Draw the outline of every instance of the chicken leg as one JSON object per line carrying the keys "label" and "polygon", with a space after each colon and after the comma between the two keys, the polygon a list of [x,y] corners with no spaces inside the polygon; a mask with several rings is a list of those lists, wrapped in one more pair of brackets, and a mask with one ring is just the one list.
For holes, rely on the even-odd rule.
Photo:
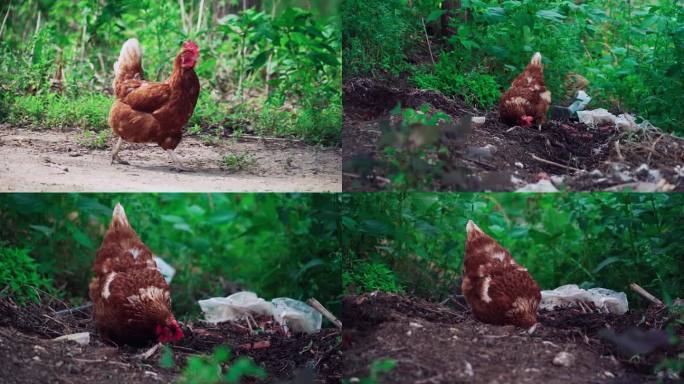
{"label": "chicken leg", "polygon": [[169,155],[171,159],[174,164],[173,168],[177,171],[182,172],[191,172],[193,171],[189,169],[184,167],[175,153],[173,149],[166,149],[166,151]]}
{"label": "chicken leg", "polygon": [[123,143],[123,138],[119,137],[117,142],[114,147],[112,152],[112,156],[110,165],[115,163],[115,161],[120,164],[126,165],[130,165],[127,161],[121,160],[118,155],[118,153],[120,150]]}

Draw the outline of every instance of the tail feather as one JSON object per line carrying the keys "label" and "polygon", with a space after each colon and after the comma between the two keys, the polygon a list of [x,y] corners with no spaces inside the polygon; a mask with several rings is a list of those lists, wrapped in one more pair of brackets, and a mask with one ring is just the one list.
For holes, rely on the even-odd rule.
{"label": "tail feather", "polygon": [[533,56],[530,62],[531,65],[542,67],[542,58],[540,52],[536,52]]}
{"label": "tail feather", "polygon": [[111,226],[116,227],[130,226],[123,206],[119,203],[118,202],[114,209],[112,217],[112,221]]}
{"label": "tail feather", "polygon": [[126,41],[122,46],[118,60],[115,62],[114,67],[115,75],[119,76],[118,75],[120,71],[123,67],[131,67],[141,68],[142,50],[140,45],[137,39],[133,38]]}

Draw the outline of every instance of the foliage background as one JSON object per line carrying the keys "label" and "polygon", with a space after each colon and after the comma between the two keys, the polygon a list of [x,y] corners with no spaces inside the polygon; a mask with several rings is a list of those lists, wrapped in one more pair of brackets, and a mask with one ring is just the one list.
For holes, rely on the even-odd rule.
{"label": "foliage background", "polygon": [[[630,112],[640,115],[667,131],[684,134],[684,2],[673,0],[634,0],[626,1],[604,0],[466,0],[456,1],[434,0],[345,0],[342,5],[344,77],[371,76],[392,80],[405,79],[419,88],[437,89],[449,96],[457,96],[480,108],[491,109],[502,92],[525,66],[535,51],[540,51],[544,57],[546,81],[556,104],[566,97],[565,76],[570,73],[580,74],[590,81],[588,92],[594,99],[588,107]],[[442,23],[443,10],[449,5],[456,6],[456,14],[445,27]],[[430,60],[430,47],[435,55],[435,65]],[[427,46],[426,33],[430,36],[431,46]]]}
{"label": "foliage background", "polygon": [[143,65],[148,79],[159,81],[166,79],[172,70],[173,62],[182,41],[193,38],[200,47],[200,59],[196,68],[202,87],[197,107],[188,127],[190,133],[219,138],[227,134],[255,133],[262,135],[299,137],[313,143],[336,145],[339,137],[341,109],[340,82],[341,76],[340,25],[337,12],[338,1],[306,0],[244,0],[240,1],[170,0],[38,0],[2,3],[0,17],[4,18],[0,32],[0,121],[40,128],[65,127],[83,129],[85,141],[95,141],[92,145],[101,145],[109,134],[106,121],[112,95],[113,65],[125,40],[136,36],[143,47]]}
{"label": "foliage background", "polygon": [[580,193],[558,194],[470,193],[359,193],[342,195],[342,213],[343,287],[359,292],[376,290],[409,292],[432,299],[441,299],[455,288],[455,280],[461,270],[466,235],[465,227],[469,218],[507,249],[518,262],[525,265],[543,289],[552,289],[564,284],[577,284],[583,287],[601,287],[627,292],[631,305],[638,305],[641,300],[628,289],[629,283],[636,282],[666,302],[684,295],[684,246],[681,240],[684,236],[684,196],[680,194],[634,194]]}
{"label": "foliage background", "polygon": [[[332,311],[339,313],[340,275],[339,235],[337,230],[338,204],[336,196],[331,194],[31,194],[1,194],[0,202],[0,271],[14,271],[9,274],[0,272],[0,293],[5,294],[30,294],[27,284],[46,290],[52,290],[76,303],[87,299],[93,259],[111,220],[112,209],[117,202],[121,202],[133,227],[147,246],[177,270],[171,288],[174,310],[179,314],[189,316],[200,312],[195,300],[230,294],[238,286],[255,292],[266,299],[284,296],[302,300],[315,297]],[[17,248],[28,252],[20,252],[23,258],[17,258]]]}

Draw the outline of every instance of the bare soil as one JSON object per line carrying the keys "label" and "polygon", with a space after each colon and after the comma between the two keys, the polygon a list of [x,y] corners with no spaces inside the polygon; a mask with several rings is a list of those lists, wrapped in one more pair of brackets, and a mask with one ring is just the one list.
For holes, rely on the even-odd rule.
{"label": "bare soil", "polygon": [[[103,192],[143,192],[147,191],[164,192],[237,192],[241,191],[260,192],[333,192],[341,190],[341,155],[339,149],[316,147],[289,141],[221,140],[217,145],[208,145],[194,137],[185,137],[176,151],[184,166],[193,172],[177,172],[172,169],[169,157],[157,144],[124,144],[120,157],[131,165],[110,164],[111,150],[115,140],[110,138],[108,148],[103,150],[89,149],[79,144],[80,131],[31,130],[0,124],[0,192],[51,192],[74,191]],[[230,154],[245,156],[250,160],[244,170],[230,171],[221,164],[221,158]]]}
{"label": "bare soil", "polygon": [[[252,378],[243,378],[242,383],[275,383],[294,382],[321,383],[339,383],[341,379],[341,369],[340,332],[336,329],[324,329],[315,334],[286,335],[281,332],[269,330],[250,335],[247,329],[237,324],[223,323],[216,325],[188,322],[181,323],[185,336],[181,341],[172,345],[174,368],[161,368],[160,363],[161,349],[144,360],[137,356],[149,348],[119,347],[105,343],[97,336],[89,309],[66,315],[56,315],[54,310],[64,308],[64,303],[54,302],[18,307],[10,298],[0,298],[0,370],[3,383],[87,383],[102,382],[136,384],[141,383],[169,383],[178,379],[190,356],[210,354],[217,345],[225,345],[231,349],[233,357],[248,356],[268,373],[268,378],[262,381]],[[50,340],[56,337],[77,332],[91,332],[91,337],[89,345],[81,346],[73,342],[58,342]]]}
{"label": "bare soil", "polygon": [[[343,297],[343,321],[345,326],[343,335],[344,379],[367,377],[371,363],[380,359],[390,358],[397,361],[396,368],[382,376],[382,383],[549,383],[657,383],[659,378],[652,374],[653,368],[665,355],[676,357],[678,350],[659,349],[638,359],[623,357],[618,348],[599,335],[607,328],[619,333],[632,327],[661,330],[668,323],[667,310],[663,307],[652,307],[645,311],[630,311],[623,316],[580,311],[568,308],[542,312],[536,329],[530,334],[527,330],[508,326],[495,326],[476,321],[465,306],[445,306],[406,296],[376,292],[368,294]],[[573,362],[568,366],[554,364],[554,359],[561,351],[571,354]],[[678,336],[684,336],[684,330],[678,329]],[[675,382],[666,378],[662,382]]]}
{"label": "bare soil", "polygon": [[[399,102],[402,107],[418,108],[424,104],[429,104],[432,111],[441,110],[456,120],[468,116],[483,116],[487,119],[483,125],[474,125],[460,137],[454,138],[443,132],[439,145],[447,150],[439,158],[444,166],[433,186],[436,191],[512,191],[524,185],[555,177],[557,188],[573,191],[619,191],[628,189],[645,192],[661,183],[658,191],[684,191],[684,175],[679,175],[676,167],[684,164],[684,140],[654,129],[632,134],[617,131],[613,126],[588,127],[581,123],[568,119],[547,121],[540,131],[535,128],[517,128],[508,132],[509,127],[498,121],[498,110],[480,111],[459,100],[446,97],[439,92],[415,89],[403,84],[387,84],[379,79],[347,79],[343,87],[344,116],[342,133],[343,153],[343,190],[348,191],[367,191],[380,190],[388,186],[388,176],[394,171],[383,159],[382,146],[379,142],[384,128],[393,121],[390,112]],[[472,154],[488,144],[494,147],[491,154],[481,156]]]}

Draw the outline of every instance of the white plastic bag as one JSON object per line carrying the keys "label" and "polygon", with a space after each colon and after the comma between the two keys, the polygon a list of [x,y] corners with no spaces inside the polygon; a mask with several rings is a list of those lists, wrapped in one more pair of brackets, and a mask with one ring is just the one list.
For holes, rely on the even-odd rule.
{"label": "white plastic bag", "polygon": [[320,330],[322,321],[322,315],[309,305],[303,302],[289,298],[277,298],[272,300],[275,307],[274,316],[275,320],[280,324],[293,332],[315,333]]}
{"label": "white plastic bag", "polygon": [[580,122],[585,124],[589,126],[596,126],[601,124],[610,123],[615,124],[616,116],[606,110],[607,109],[600,108],[599,109],[579,111],[577,113],[578,118]]}
{"label": "white plastic bag", "polygon": [[155,255],[153,257],[157,268],[163,276],[167,284],[170,284],[172,279],[176,273],[175,269],[161,258]]}
{"label": "white plastic bag", "polygon": [[228,321],[242,320],[248,315],[264,315],[273,316],[274,310],[273,304],[257,296],[254,292],[241,291],[224,298],[220,297],[211,298],[206,300],[199,300],[198,302],[205,316],[206,321],[212,323],[218,323]]}
{"label": "white plastic bag", "polygon": [[539,308],[544,309],[551,310],[555,307],[560,307],[575,306],[578,301],[587,302],[592,302],[596,308],[607,310],[609,313],[624,314],[628,309],[627,295],[623,292],[618,292],[603,288],[594,288],[587,290],[582,289],[574,284],[559,287],[553,290],[541,291],[542,299]]}

